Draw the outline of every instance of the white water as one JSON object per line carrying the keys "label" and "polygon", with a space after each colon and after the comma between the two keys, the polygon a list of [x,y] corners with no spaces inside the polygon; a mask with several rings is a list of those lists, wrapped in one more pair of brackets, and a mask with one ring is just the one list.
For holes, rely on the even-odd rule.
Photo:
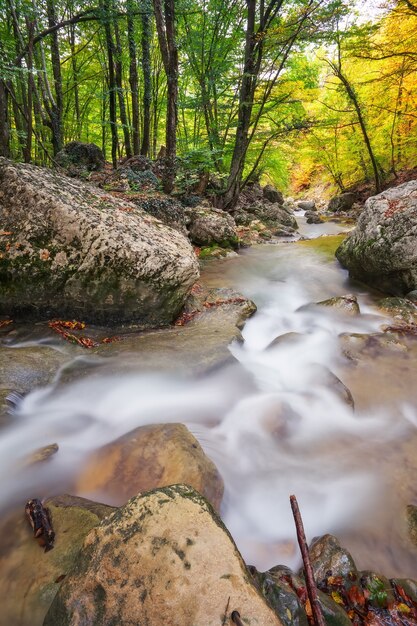
{"label": "white water", "polygon": [[[325,367],[337,373],[343,366],[338,337],[341,332],[375,332],[384,320],[376,314],[367,292],[357,293],[363,315],[354,318],[329,309],[302,305],[351,291],[346,275],[337,265],[298,245],[282,244],[251,249],[245,256],[227,263],[228,280],[258,304],[258,313],[244,326],[245,343],[230,346],[237,363],[198,378],[158,374],[134,373],[92,378],[60,388],[49,387],[32,392],[21,404],[12,427],[2,431],[0,439],[0,505],[3,509],[28,497],[44,497],[58,492],[90,451],[143,424],[181,421],[188,425],[219,469],[226,486],[222,517],[247,561],[265,569],[281,562],[294,566],[299,561],[294,544],[294,528],[289,505],[289,494],[297,494],[308,537],[330,532],[336,535],[362,537],[365,546],[367,528],[378,518],[384,535],[393,524],[382,511],[398,505],[396,491],[386,482],[384,457],[392,445],[416,434],[416,409],[405,402],[394,411],[377,409],[368,414],[355,412],[329,388]],[[57,441],[60,452],[44,467],[24,469],[22,459],[35,448]],[[403,574],[413,575],[412,566],[395,554],[385,562],[394,569],[404,568]],[[290,332],[298,334],[271,349],[265,349],[274,338]],[[382,550],[387,538],[373,539],[372,543]]]}

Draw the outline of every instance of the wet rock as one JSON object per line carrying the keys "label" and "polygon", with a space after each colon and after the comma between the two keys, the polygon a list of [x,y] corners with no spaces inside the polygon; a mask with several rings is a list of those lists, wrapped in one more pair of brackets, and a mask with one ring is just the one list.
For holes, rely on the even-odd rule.
{"label": "wet rock", "polygon": [[404,579],[394,578],[390,580],[392,587],[396,588],[400,588],[404,590],[406,594],[410,597],[413,602],[417,604],[417,581],[410,579]]}
{"label": "wet rock", "polygon": [[385,313],[387,313],[396,319],[408,323],[417,321],[417,307],[413,302],[406,298],[392,297],[388,298],[384,298],[378,302],[378,307]]}
{"label": "wet rock", "polygon": [[[273,568],[266,573],[264,578],[263,591],[265,588],[267,598],[273,607],[277,612],[283,623],[289,626],[295,625],[305,626],[307,620],[304,603],[307,599],[306,586],[303,578],[294,574],[288,567],[279,565]],[[324,619],[327,626],[347,626],[351,625],[351,621],[343,608],[335,602],[326,594],[318,590],[317,595]]]}
{"label": "wet rock", "polygon": [[0,210],[3,228],[13,233],[1,242],[0,276],[2,287],[0,297],[0,313],[46,317],[74,317],[97,323],[115,323],[135,320],[142,328],[167,324],[177,315],[199,273],[197,260],[188,240],[174,229],[170,228],[132,204],[108,194],[91,185],[70,179],[50,170],[30,165],[13,164],[2,157],[0,161]]}
{"label": "wet rock", "polygon": [[[83,622],[83,626],[145,623],[149,626],[159,626],[164,623],[174,626],[217,626],[228,619],[233,610],[238,611],[243,622],[261,626],[280,626],[281,622],[249,579],[245,564],[221,521],[201,495],[185,485],[176,485],[134,498],[124,507],[106,519],[87,536],[74,573],[65,579],[44,621],[44,626],[66,626]],[[227,604],[228,615],[224,616]]]}
{"label": "wet rock", "polygon": [[402,342],[394,335],[387,333],[373,333],[369,334],[361,333],[344,333],[339,336],[342,352],[349,360],[358,361],[371,357],[374,358],[385,354],[388,355],[391,353],[406,353],[408,349],[406,345]]}
{"label": "wet rock", "polygon": [[408,505],[406,511],[407,514],[408,530],[409,535],[413,543],[417,546],[417,506],[412,505]]}
{"label": "wet rock", "polygon": [[360,311],[356,296],[349,294],[348,295],[335,297],[316,303],[321,306],[330,307],[341,311],[349,315],[358,315]]}
{"label": "wet rock", "polygon": [[316,206],[315,201],[298,201],[297,204],[297,208],[301,210],[310,211],[308,212],[313,212],[317,210]]}
{"label": "wet rock", "polygon": [[328,534],[324,535],[324,536],[314,539],[309,547],[309,552],[315,580],[317,584],[321,583],[329,576],[328,571],[334,576],[340,576],[346,580],[351,573],[357,574],[356,566],[349,552],[342,547],[335,536]]}
{"label": "wet rock", "polygon": [[349,192],[347,192],[333,197],[330,201],[328,205],[328,210],[332,212],[340,212],[349,211],[352,207],[356,200],[356,194]]}
{"label": "wet rock", "polygon": [[305,216],[307,224],[319,224],[323,222],[322,218],[315,212],[310,210],[305,212]]}
{"label": "wet rock", "polygon": [[315,385],[319,384],[323,385],[334,393],[344,403],[354,409],[354,400],[351,392],[345,384],[328,368],[317,363],[314,367],[314,373],[309,383]]}
{"label": "wet rock", "polygon": [[235,248],[238,244],[238,237],[235,222],[231,215],[221,210],[203,206],[199,206],[185,211],[189,221],[188,227],[190,240],[196,245],[201,246],[209,246],[215,244],[225,247],[230,247]]}
{"label": "wet rock", "polygon": [[[0,389],[7,391],[6,396],[13,392],[26,393],[37,387],[44,386],[51,382],[59,368],[70,358],[65,353],[44,345],[20,346],[13,347],[1,345],[0,370]],[[73,351],[73,346],[68,345],[69,351]]]}
{"label": "wet rock", "polygon": [[58,443],[53,443],[42,447],[34,451],[29,457],[26,464],[30,465],[41,462],[43,462],[49,459],[58,452],[59,448]]}
{"label": "wet rock", "polygon": [[281,334],[269,343],[265,350],[269,350],[277,347],[298,344],[304,340],[304,336],[302,333],[292,332]]}
{"label": "wet rock", "polygon": [[0,587],[2,591],[1,622],[15,626],[41,626],[44,618],[61,583],[73,568],[85,537],[102,519],[114,511],[114,508],[88,501],[83,499],[65,495],[50,499],[45,504],[50,510],[54,529],[56,534],[55,547],[48,552],[44,552],[33,537],[33,532],[25,516],[23,507],[17,512],[9,516],[0,526]]}
{"label": "wet rock", "polygon": [[179,483],[188,484],[203,495],[218,511],[223,497],[224,484],[213,462],[206,456],[198,442],[183,424],[158,424],[139,427],[100,449],[94,453],[78,477],[77,492],[117,505],[125,504],[127,500],[140,492]]}
{"label": "wet rock", "polygon": [[282,226],[297,229],[298,225],[295,218],[291,213],[278,203],[270,204],[259,201],[245,208],[246,212],[258,219],[265,225],[268,227],[278,227]]}
{"label": "wet rock", "polygon": [[412,302],[417,305],[417,290],[413,290],[406,294],[406,298]]}
{"label": "wet rock", "polygon": [[349,270],[351,276],[392,295],[404,295],[417,288],[417,181],[415,180],[387,190],[376,196],[369,198],[366,202],[355,229],[336,251],[336,255],[341,264]]}
{"label": "wet rock", "polygon": [[263,189],[263,197],[267,200],[272,203],[278,203],[276,204],[282,205],[284,201],[284,199],[283,194],[274,187],[271,185],[266,185]]}
{"label": "wet rock", "polygon": [[395,598],[392,586],[390,582],[386,577],[371,571],[362,571],[360,574],[360,579],[362,587],[369,592],[368,601],[369,605],[377,609],[380,608],[386,608],[395,601]]}
{"label": "wet rock", "polygon": [[75,175],[79,175],[83,170],[88,172],[101,170],[105,164],[105,159],[102,151],[95,143],[86,143],[77,141],[73,141],[65,145],[63,149],[53,158],[63,169],[67,169],[69,174]]}

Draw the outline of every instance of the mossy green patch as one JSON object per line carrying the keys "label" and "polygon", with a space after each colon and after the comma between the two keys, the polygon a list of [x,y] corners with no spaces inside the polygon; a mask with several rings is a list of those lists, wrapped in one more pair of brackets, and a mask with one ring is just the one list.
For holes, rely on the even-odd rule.
{"label": "mossy green patch", "polygon": [[333,258],[337,249],[343,242],[348,234],[343,233],[343,234],[319,237],[314,239],[304,240],[297,242],[297,245],[301,245],[329,258]]}

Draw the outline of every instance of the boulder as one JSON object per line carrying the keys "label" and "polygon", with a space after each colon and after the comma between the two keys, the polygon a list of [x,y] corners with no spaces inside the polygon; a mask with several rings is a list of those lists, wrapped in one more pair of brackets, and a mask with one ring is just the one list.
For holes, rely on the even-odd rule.
{"label": "boulder", "polygon": [[213,462],[206,456],[198,442],[184,425],[174,423],[142,426],[126,434],[95,452],[79,475],[77,483],[77,492],[117,505],[125,504],[129,498],[141,492],[178,483],[188,484],[203,495],[215,509],[219,510],[223,494],[224,484]]}
{"label": "boulder", "polygon": [[311,224],[319,224],[323,222],[322,218],[314,211],[309,210],[305,212],[306,223]]}
{"label": "boulder", "polygon": [[297,229],[298,227],[296,220],[289,210],[286,209],[278,203],[269,204],[259,201],[245,208],[246,212],[258,219],[268,227],[276,227],[283,226]]}
{"label": "boulder", "polygon": [[97,323],[108,323],[134,321],[142,328],[167,324],[177,315],[199,273],[197,259],[187,238],[146,213],[140,208],[90,185],[46,169],[30,165],[16,164],[0,158],[0,220],[6,235],[0,240],[0,313],[15,315],[74,317]]}
{"label": "boulder", "polygon": [[316,206],[315,201],[298,201],[297,204],[297,208],[301,210],[310,211],[315,211],[317,210]]}
{"label": "boulder", "polygon": [[283,194],[274,187],[271,185],[266,185],[263,189],[263,197],[270,202],[275,204],[276,203],[280,205],[284,204],[284,199]]}
{"label": "boulder", "polygon": [[336,251],[336,255],[341,264],[348,269],[351,276],[392,295],[404,295],[417,287],[417,180],[403,184],[368,199],[354,231]]}
{"label": "boulder", "polygon": [[191,209],[186,209],[186,215],[188,219],[188,224],[189,236],[192,242],[198,246],[208,246],[216,244],[226,247],[237,247],[238,243],[238,236],[236,230],[236,224],[231,215],[224,211],[217,209],[200,205]]}
{"label": "boulder", "polygon": [[349,211],[352,207],[356,200],[356,195],[351,192],[346,192],[331,198],[331,199],[328,205],[328,210],[332,212],[342,212]]}
{"label": "boulder", "polygon": [[357,572],[355,564],[349,552],[341,547],[336,537],[329,534],[314,539],[309,547],[309,553],[315,581],[319,585],[330,575],[335,577],[340,576],[346,580],[352,572],[356,574]]}
{"label": "boulder", "polygon": [[63,149],[54,158],[57,164],[75,174],[79,173],[83,170],[88,172],[101,170],[105,164],[105,159],[102,151],[95,143],[86,143],[77,141],[73,141],[65,145]]}
{"label": "boulder", "polygon": [[113,512],[114,508],[71,496],[65,495],[53,498],[45,503],[51,514],[53,526],[56,535],[54,549],[45,552],[33,537],[33,532],[25,515],[23,506],[18,512],[11,514],[0,524],[0,586],[2,593],[1,622],[15,626],[40,626],[61,583],[73,568],[85,537],[102,519]]}
{"label": "boulder", "polygon": [[251,581],[245,564],[225,527],[205,499],[186,485],[175,485],[134,498],[89,533],[73,573],[65,579],[44,621],[44,626],[68,626],[78,624],[100,626],[112,624],[134,624],[182,626],[217,626],[230,621],[231,611],[238,611],[243,622],[255,626],[282,626],[282,622],[268,605]]}

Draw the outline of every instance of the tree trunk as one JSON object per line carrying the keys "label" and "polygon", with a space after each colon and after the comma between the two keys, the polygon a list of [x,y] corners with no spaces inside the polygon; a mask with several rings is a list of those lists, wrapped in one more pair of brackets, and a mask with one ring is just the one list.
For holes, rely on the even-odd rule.
{"label": "tree trunk", "polygon": [[104,23],[108,64],[108,77],[109,99],[109,118],[111,133],[111,146],[112,164],[115,169],[117,166],[118,141],[116,112],[116,87],[114,61],[114,45],[111,30],[111,24],[110,5],[109,0],[102,0],[102,8],[104,15],[103,19]]}
{"label": "tree trunk", "polygon": [[128,0],[127,7],[127,27],[129,54],[129,80],[131,95],[132,121],[132,136],[133,152],[135,155],[140,153],[140,137],[139,128],[140,124],[139,103],[139,99],[138,94],[139,90],[138,83],[137,60],[137,56],[134,25],[132,0]]}
{"label": "tree trunk", "polygon": [[167,100],[166,123],[166,144],[165,175],[163,186],[165,193],[171,193],[174,187],[174,183],[176,170],[176,136],[178,117],[177,105],[178,93],[178,52],[176,44],[175,17],[175,4],[174,0],[164,0],[164,14],[162,11],[161,0],[153,0],[159,43],[167,79]]}
{"label": "tree trunk", "polygon": [[0,156],[8,158],[10,155],[9,141],[10,137],[10,132],[8,110],[8,92],[6,86],[5,80],[0,80]]}
{"label": "tree trunk", "polygon": [[247,22],[245,44],[245,53],[244,66],[241,86],[239,96],[239,104],[238,119],[233,153],[230,168],[226,189],[221,199],[220,204],[221,208],[225,210],[233,210],[238,198],[240,191],[240,187],[248,144],[249,130],[253,105],[253,98],[256,80],[255,67],[255,56],[254,54],[256,45],[255,36],[256,12],[256,0],[247,0]]}
{"label": "tree trunk", "polygon": [[[51,35],[51,57],[54,82],[55,98],[51,113],[51,124],[53,152],[55,156],[62,148],[63,140],[62,118],[63,116],[63,103],[62,80],[60,55],[58,35],[58,31],[56,29]],[[54,27],[57,22],[54,0],[47,0],[47,5],[48,27]]]}
{"label": "tree trunk", "polygon": [[[125,145],[125,153],[128,158],[132,156],[132,151],[130,137],[130,131],[126,109],[123,85],[122,49],[119,29],[117,19],[115,18],[113,23],[116,43],[115,48],[115,77],[117,88],[119,104],[120,118],[122,126]],[[113,10],[115,13],[115,8],[113,3]]]}
{"label": "tree trunk", "polygon": [[152,98],[151,58],[150,53],[150,44],[152,36],[152,28],[151,5],[150,0],[145,0],[143,5],[144,11],[142,14],[142,33],[141,37],[142,59],[143,83],[143,118],[142,143],[140,153],[145,156],[149,156],[150,148],[151,114]]}

